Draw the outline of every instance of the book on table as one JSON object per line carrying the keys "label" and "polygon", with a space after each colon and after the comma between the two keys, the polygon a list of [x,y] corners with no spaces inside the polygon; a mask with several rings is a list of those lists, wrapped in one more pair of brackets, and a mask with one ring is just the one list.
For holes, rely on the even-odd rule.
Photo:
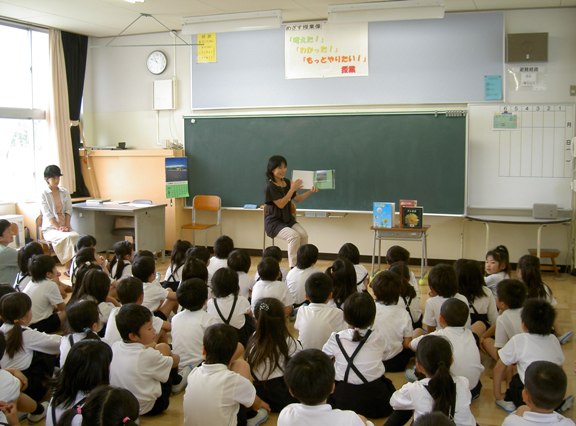
{"label": "book on table", "polygon": [[423,207],[419,206],[411,207],[403,206],[400,211],[401,225],[402,227],[411,228],[422,228],[423,224]]}
{"label": "book on table", "polygon": [[394,227],[395,203],[391,202],[373,202],[373,228],[390,228]]}

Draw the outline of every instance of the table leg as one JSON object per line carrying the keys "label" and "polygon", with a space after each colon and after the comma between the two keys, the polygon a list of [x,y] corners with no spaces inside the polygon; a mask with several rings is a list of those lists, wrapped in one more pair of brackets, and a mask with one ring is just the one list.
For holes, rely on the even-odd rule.
{"label": "table leg", "polygon": [[375,258],[376,248],[376,244],[377,234],[376,236],[377,231],[374,231],[373,246],[372,260],[371,267],[371,274],[369,275],[373,276],[374,274]]}
{"label": "table leg", "polygon": [[537,232],[537,250],[536,255],[540,260],[541,248],[541,237],[542,229],[547,226],[546,224],[542,224],[538,227]]}
{"label": "table leg", "polygon": [[483,222],[485,226],[485,253],[487,253],[489,249],[489,241],[490,227],[488,222]]}

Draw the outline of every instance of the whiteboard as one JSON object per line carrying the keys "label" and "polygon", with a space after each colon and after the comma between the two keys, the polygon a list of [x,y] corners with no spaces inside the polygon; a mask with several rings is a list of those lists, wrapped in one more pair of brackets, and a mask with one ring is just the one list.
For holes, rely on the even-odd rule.
{"label": "whiteboard", "polygon": [[284,58],[284,29],[217,34],[217,62],[196,64],[197,48],[193,48],[191,72],[191,91],[192,109],[334,105],[364,105],[480,102],[484,100],[484,76],[489,75],[503,75],[504,22],[502,12],[448,13],[444,19],[394,22],[375,22],[369,24],[368,35],[369,73],[368,77],[309,79],[285,79]]}
{"label": "whiteboard", "polygon": [[[531,208],[534,203],[556,203],[560,208],[571,209],[572,192],[570,186],[574,159],[572,148],[572,139],[574,135],[575,106],[570,104],[483,104],[469,106],[467,197],[467,205],[471,207],[492,208]],[[494,115],[505,112],[517,115],[517,129],[494,129]]]}

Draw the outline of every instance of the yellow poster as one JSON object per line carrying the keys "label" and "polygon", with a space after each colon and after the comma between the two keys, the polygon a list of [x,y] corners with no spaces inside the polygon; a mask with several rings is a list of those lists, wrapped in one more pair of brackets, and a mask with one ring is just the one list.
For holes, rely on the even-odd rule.
{"label": "yellow poster", "polygon": [[197,35],[197,63],[216,63],[216,33],[204,33]]}

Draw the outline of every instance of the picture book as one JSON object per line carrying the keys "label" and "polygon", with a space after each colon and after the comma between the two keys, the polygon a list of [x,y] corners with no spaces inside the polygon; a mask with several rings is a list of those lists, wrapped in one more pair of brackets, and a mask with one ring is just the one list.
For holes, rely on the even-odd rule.
{"label": "picture book", "polygon": [[378,228],[390,228],[394,227],[395,203],[389,202],[373,202],[373,227]]}
{"label": "picture book", "polygon": [[402,207],[415,207],[418,205],[417,200],[405,199],[400,199],[399,202],[399,206]]}
{"label": "picture book", "polygon": [[403,206],[400,211],[401,225],[402,227],[415,228],[422,228],[423,224],[423,207],[415,206],[417,207],[409,207]]}
{"label": "picture book", "polygon": [[321,190],[331,189],[335,189],[335,170],[320,170],[314,171],[294,170],[292,176],[292,181],[297,179],[301,179],[303,183],[302,189],[310,189],[314,186]]}

